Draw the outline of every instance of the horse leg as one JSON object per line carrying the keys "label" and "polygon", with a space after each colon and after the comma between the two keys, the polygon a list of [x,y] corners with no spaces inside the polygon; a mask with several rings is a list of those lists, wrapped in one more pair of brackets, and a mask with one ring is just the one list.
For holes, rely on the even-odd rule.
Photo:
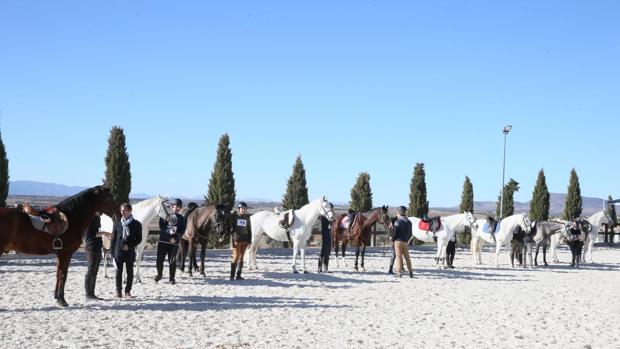
{"label": "horse leg", "polygon": [[534,262],[534,266],[538,266],[537,259],[538,256],[541,243],[537,242],[536,244],[535,253]]}
{"label": "horse leg", "polygon": [[342,260],[345,267],[347,267],[347,265],[345,257],[345,253],[347,245],[347,242],[343,241],[342,248]]}
{"label": "horse leg", "polygon": [[136,263],[135,282],[138,283],[142,283],[140,277],[140,269],[142,256],[144,248],[144,245],[140,246],[137,248],[136,255]]}
{"label": "horse leg", "polygon": [[[589,257],[590,257],[588,261],[589,263],[593,263],[593,255],[592,257],[594,243],[594,239],[593,239],[590,237],[588,237],[588,246],[587,250],[589,253]],[[585,252],[584,254],[584,263],[585,261]]]}
{"label": "horse leg", "polygon": [[543,258],[544,266],[548,266],[548,264],[546,260],[546,252],[547,248],[546,244],[543,243]]}
{"label": "horse leg", "polygon": [[362,246],[361,259],[361,267],[362,271],[366,271],[365,267],[364,266],[365,251],[366,245],[365,242]]}
{"label": "horse leg", "polygon": [[67,277],[68,269],[71,257],[70,255],[62,254],[63,255],[58,255],[57,260],[57,284],[56,297],[57,305],[61,307],[67,307],[69,306],[64,297],[64,289]]}
{"label": "horse leg", "polygon": [[496,242],[496,254],[495,263],[496,267],[499,267],[499,257],[501,250],[501,246],[502,248],[501,242],[497,241],[499,242]]}
{"label": "horse leg", "polygon": [[194,266],[192,261],[195,259],[196,249],[195,243],[193,238],[189,240],[188,248],[189,254],[188,269],[188,273],[190,277],[193,277],[192,269]]}
{"label": "horse leg", "polygon": [[298,272],[296,268],[296,263],[297,253],[299,245],[299,241],[294,241],[293,244],[293,256],[292,267],[293,273],[297,274]]}
{"label": "horse leg", "polygon": [[305,275],[307,273],[305,265],[305,242],[300,242],[301,261],[302,263],[302,271]]}
{"label": "horse leg", "polygon": [[335,244],[334,242],[335,259],[336,259],[337,267],[339,267],[339,257],[338,259],[339,245],[337,241],[336,242]]}
{"label": "horse leg", "polygon": [[187,249],[186,245],[187,245],[186,241],[187,240],[181,239],[179,243],[179,249],[177,257],[178,263],[178,269],[182,272],[186,271],[185,270],[185,261],[187,254]]}
{"label": "horse leg", "polygon": [[354,270],[358,271],[358,263],[360,252],[360,248],[359,243],[356,250],[355,259]]}
{"label": "horse leg", "polygon": [[200,269],[200,273],[202,276],[206,276],[205,271],[205,266],[206,248],[206,242],[205,240],[202,244],[201,242],[201,252],[200,256],[201,262]]}

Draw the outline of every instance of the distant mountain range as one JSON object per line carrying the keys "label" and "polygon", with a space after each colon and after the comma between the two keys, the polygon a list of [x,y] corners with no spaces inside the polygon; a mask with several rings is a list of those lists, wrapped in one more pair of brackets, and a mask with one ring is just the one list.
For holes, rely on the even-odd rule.
{"label": "distant mountain range", "polygon": [[[582,214],[588,216],[596,212],[601,211],[604,207],[604,200],[599,198],[583,197],[582,195]],[[567,194],[559,193],[550,193],[550,207],[549,214],[552,216],[560,216],[563,212]],[[495,213],[497,202],[493,201],[474,201],[474,211],[477,213]],[[514,202],[515,213],[525,212],[529,212],[530,204],[530,200],[524,203],[520,202]],[[454,206],[452,207],[438,207],[432,209],[438,211],[459,212],[459,206]]]}
{"label": "distant mountain range", "polygon": [[[59,184],[24,180],[10,181],[9,191],[9,195],[14,196],[54,196],[61,197],[73,195],[87,188],[86,187],[74,186],[70,186]],[[583,201],[583,215],[590,215],[603,209],[604,200],[599,198],[582,197]],[[558,193],[550,193],[550,215],[555,216],[559,215],[563,212],[566,194]],[[474,211],[477,213],[495,213],[496,202],[492,201],[474,201]],[[280,204],[268,199],[254,198],[241,199],[249,203],[277,205]],[[529,201],[524,203],[519,202],[515,202],[515,212],[529,212]],[[459,205],[450,207],[432,207],[432,211],[458,212]],[[143,193],[130,193],[131,199],[138,199],[150,197],[154,195]],[[181,197],[182,199],[199,201],[203,199],[202,195],[194,197]],[[348,203],[334,203],[338,206],[346,207]]]}

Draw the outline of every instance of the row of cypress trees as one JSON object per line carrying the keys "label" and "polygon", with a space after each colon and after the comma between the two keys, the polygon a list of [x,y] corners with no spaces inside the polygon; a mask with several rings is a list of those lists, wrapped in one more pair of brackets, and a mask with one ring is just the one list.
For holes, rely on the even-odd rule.
{"label": "row of cypress trees", "polygon": [[[121,127],[113,126],[110,133],[105,161],[106,168],[104,182],[112,191],[116,202],[128,202],[131,189],[131,169],[124,132]],[[233,208],[236,198],[234,174],[232,170],[232,153],[228,134],[224,134],[219,139],[216,159],[205,198],[205,203],[221,203]],[[292,173],[288,180],[286,190],[282,200],[283,209],[298,209],[309,202],[305,170],[301,156],[297,156]],[[410,185],[408,214],[412,216],[420,217],[428,214],[429,206],[426,188],[424,163],[416,163]],[[550,197],[546,182],[544,171],[540,169],[530,204],[530,216],[532,220],[545,220],[549,219]],[[350,208],[357,211],[367,211],[373,207],[370,183],[370,175],[366,172],[361,172],[351,191]],[[579,181],[575,168],[571,170],[563,218],[572,220],[582,214],[582,200]],[[514,214],[514,193],[520,189],[517,181],[511,178],[504,187],[503,217],[499,217],[499,202],[502,195],[497,195],[496,216],[501,218]],[[0,207],[5,207],[9,184],[8,161],[0,132]],[[460,212],[474,212],[473,184],[467,175],[463,185],[460,207]],[[608,209],[613,221],[617,222],[615,206],[611,204]]]}

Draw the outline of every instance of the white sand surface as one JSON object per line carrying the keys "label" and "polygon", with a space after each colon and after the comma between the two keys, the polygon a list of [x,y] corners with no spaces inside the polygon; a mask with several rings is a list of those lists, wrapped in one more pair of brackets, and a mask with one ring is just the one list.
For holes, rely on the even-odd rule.
{"label": "white sand surface", "polygon": [[310,249],[307,260],[310,274],[291,274],[289,250],[258,250],[259,271],[244,271],[245,281],[228,281],[230,251],[207,251],[207,276],[190,278],[183,274],[178,275],[176,286],[166,283],[167,265],[163,282],[155,284],[154,254],[146,253],[142,284],[133,285],[134,300],[115,300],[114,278],[105,279],[101,268],[95,292],[106,301],[87,301],[84,296],[83,283],[86,266],[84,253],[76,253],[70,267],[65,296],[71,306],[65,309],[57,308],[52,295],[55,277],[55,260],[50,257],[5,255],[0,258],[0,348],[336,348],[620,348],[620,249],[597,245],[594,252],[595,264],[584,264],[577,270],[568,265],[570,254],[566,248],[559,250],[562,263],[534,269],[510,268],[505,252],[500,261],[504,264],[499,268],[492,266],[493,256],[487,248],[483,253],[484,266],[476,266],[467,250],[458,250],[454,270],[438,270],[433,266],[434,246],[412,248],[415,277],[396,278],[386,273],[389,259],[386,248],[371,248],[367,254],[365,272],[352,271],[353,258],[349,257],[349,268],[336,268],[333,256],[329,275],[316,273],[318,249]]}

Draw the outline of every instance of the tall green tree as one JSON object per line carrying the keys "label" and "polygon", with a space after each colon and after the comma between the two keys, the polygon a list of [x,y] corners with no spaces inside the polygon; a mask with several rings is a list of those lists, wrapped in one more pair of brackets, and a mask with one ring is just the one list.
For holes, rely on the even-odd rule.
{"label": "tall green tree", "polygon": [[293,167],[293,171],[288,180],[286,192],[283,198],[282,203],[284,209],[298,209],[309,203],[308,196],[308,192],[306,180],[306,176],[304,166],[300,156],[298,156]]}
{"label": "tall green tree", "polygon": [[9,163],[3,142],[1,132],[0,133],[0,207],[6,207],[6,200],[8,196],[9,188]]}
{"label": "tall green tree", "polygon": [[563,216],[564,220],[572,220],[579,217],[582,212],[582,198],[580,188],[579,179],[575,170],[574,167],[571,171],[569,182],[568,189]]}
{"label": "tall green tree", "polygon": [[[608,205],[608,209],[607,207],[608,212],[613,224],[617,224],[617,215],[616,211],[615,206],[613,203],[612,205]],[[613,201],[613,199],[611,195],[608,197],[608,201]]]}
{"label": "tall green tree", "polygon": [[372,209],[372,194],[370,184],[370,175],[366,172],[361,172],[358,176],[357,180],[354,186],[351,190],[351,199],[350,208],[356,211],[367,211]]}
{"label": "tall green tree", "polygon": [[110,135],[108,141],[108,147],[105,159],[106,168],[104,181],[105,185],[109,187],[117,203],[129,202],[129,194],[131,190],[131,177],[129,157],[126,146],[126,141],[123,129],[115,125],[110,131]]}
{"label": "tall green tree", "polygon": [[546,183],[546,179],[543,168],[541,169],[538,174],[537,180],[532,196],[530,203],[530,207],[529,216],[531,220],[540,221],[544,221],[548,220],[549,216],[550,204],[550,194],[547,187]]}
{"label": "tall green tree", "polygon": [[500,217],[500,208],[501,192],[498,196],[498,200],[496,206],[496,215],[499,219],[507,217],[514,214],[514,193],[519,190],[519,183],[511,178],[508,182],[503,189],[504,190],[503,201],[503,215],[504,216]]}
{"label": "tall green tree", "polygon": [[463,186],[461,198],[460,209],[460,213],[469,212],[474,213],[474,200],[473,185],[469,177],[466,175]]}
{"label": "tall green tree", "polygon": [[228,134],[226,133],[220,137],[217,150],[216,159],[209,183],[208,192],[206,198],[206,203],[217,204],[224,204],[231,208],[234,207],[236,196],[234,174],[232,168],[232,153],[230,147],[230,140]]}
{"label": "tall green tree", "polygon": [[429,210],[429,203],[427,200],[427,193],[425,179],[424,163],[416,163],[410,185],[409,202],[409,206],[408,211],[409,215],[416,217],[421,217],[427,215]]}

